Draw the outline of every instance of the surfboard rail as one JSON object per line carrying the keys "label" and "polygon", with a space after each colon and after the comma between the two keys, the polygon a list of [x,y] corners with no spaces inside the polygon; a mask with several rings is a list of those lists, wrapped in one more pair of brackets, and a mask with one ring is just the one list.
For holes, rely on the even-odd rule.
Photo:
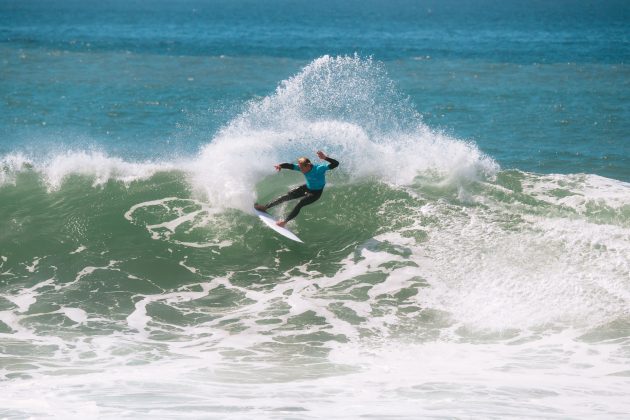
{"label": "surfboard rail", "polygon": [[292,232],[286,228],[278,226],[276,223],[277,221],[268,213],[257,210],[253,210],[260,219],[262,221],[269,227],[278,233],[287,238],[300,243],[305,243]]}

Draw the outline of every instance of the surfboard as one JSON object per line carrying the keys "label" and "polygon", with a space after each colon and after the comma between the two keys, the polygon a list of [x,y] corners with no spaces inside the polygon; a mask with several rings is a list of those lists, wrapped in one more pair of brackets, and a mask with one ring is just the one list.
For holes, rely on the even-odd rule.
{"label": "surfboard", "polygon": [[276,225],[276,220],[269,214],[265,212],[254,210],[257,215],[266,225],[272,229],[285,237],[297,242],[303,243],[303,241],[294,234],[294,233],[287,229]]}

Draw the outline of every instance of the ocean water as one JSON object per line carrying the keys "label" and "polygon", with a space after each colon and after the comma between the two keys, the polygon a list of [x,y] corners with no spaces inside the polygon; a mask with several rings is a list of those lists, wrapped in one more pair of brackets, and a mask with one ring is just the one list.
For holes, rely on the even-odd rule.
{"label": "ocean water", "polygon": [[[279,0],[259,1],[33,1],[0,0],[0,413],[1,418],[508,418],[627,418],[630,412],[630,106],[630,5],[623,1],[326,1]],[[253,215],[252,202],[268,200],[303,182],[298,172],[273,172],[273,164],[315,154],[318,149],[339,160],[320,202],[305,208],[290,226],[306,244],[293,243],[269,230]],[[279,217],[291,209],[288,203],[272,211]]]}

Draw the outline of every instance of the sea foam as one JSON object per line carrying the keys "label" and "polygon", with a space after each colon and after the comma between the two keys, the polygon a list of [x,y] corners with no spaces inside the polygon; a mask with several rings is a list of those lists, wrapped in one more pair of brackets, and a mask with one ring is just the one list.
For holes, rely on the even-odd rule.
{"label": "sea foam", "polygon": [[219,205],[244,209],[249,208],[254,197],[255,186],[262,178],[273,173],[273,165],[279,162],[292,162],[302,155],[314,158],[315,151],[322,150],[342,163],[339,169],[350,182],[373,179],[395,185],[409,185],[422,173],[430,173],[449,183],[459,184],[493,177],[500,168],[497,163],[478,149],[476,145],[428,128],[409,100],[398,91],[381,63],[355,56],[324,56],[309,64],[296,75],[281,83],[273,94],[262,99],[251,101],[246,110],[223,128],[212,141],[203,147],[192,167],[194,186],[205,194],[210,202]]}
{"label": "sea foam", "polygon": [[70,150],[44,158],[34,158],[21,153],[5,155],[0,161],[0,186],[15,184],[18,174],[32,171],[39,175],[49,191],[57,191],[70,176],[76,175],[91,178],[93,186],[101,186],[111,180],[122,182],[126,184],[136,181],[148,179],[156,173],[176,169],[178,164],[174,162],[157,162],[147,161],[141,162],[127,161],[119,157],[109,155],[105,152],[99,151],[74,151]]}

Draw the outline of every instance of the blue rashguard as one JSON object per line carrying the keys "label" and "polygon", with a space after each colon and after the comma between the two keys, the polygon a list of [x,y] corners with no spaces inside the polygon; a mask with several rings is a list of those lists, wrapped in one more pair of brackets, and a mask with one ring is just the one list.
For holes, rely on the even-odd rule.
{"label": "blue rashguard", "polygon": [[[303,173],[306,179],[306,185],[309,190],[322,190],[326,183],[325,172],[330,169],[329,164],[322,164],[318,165],[313,165],[310,171]],[[299,166],[294,163],[292,169],[301,172]]]}

